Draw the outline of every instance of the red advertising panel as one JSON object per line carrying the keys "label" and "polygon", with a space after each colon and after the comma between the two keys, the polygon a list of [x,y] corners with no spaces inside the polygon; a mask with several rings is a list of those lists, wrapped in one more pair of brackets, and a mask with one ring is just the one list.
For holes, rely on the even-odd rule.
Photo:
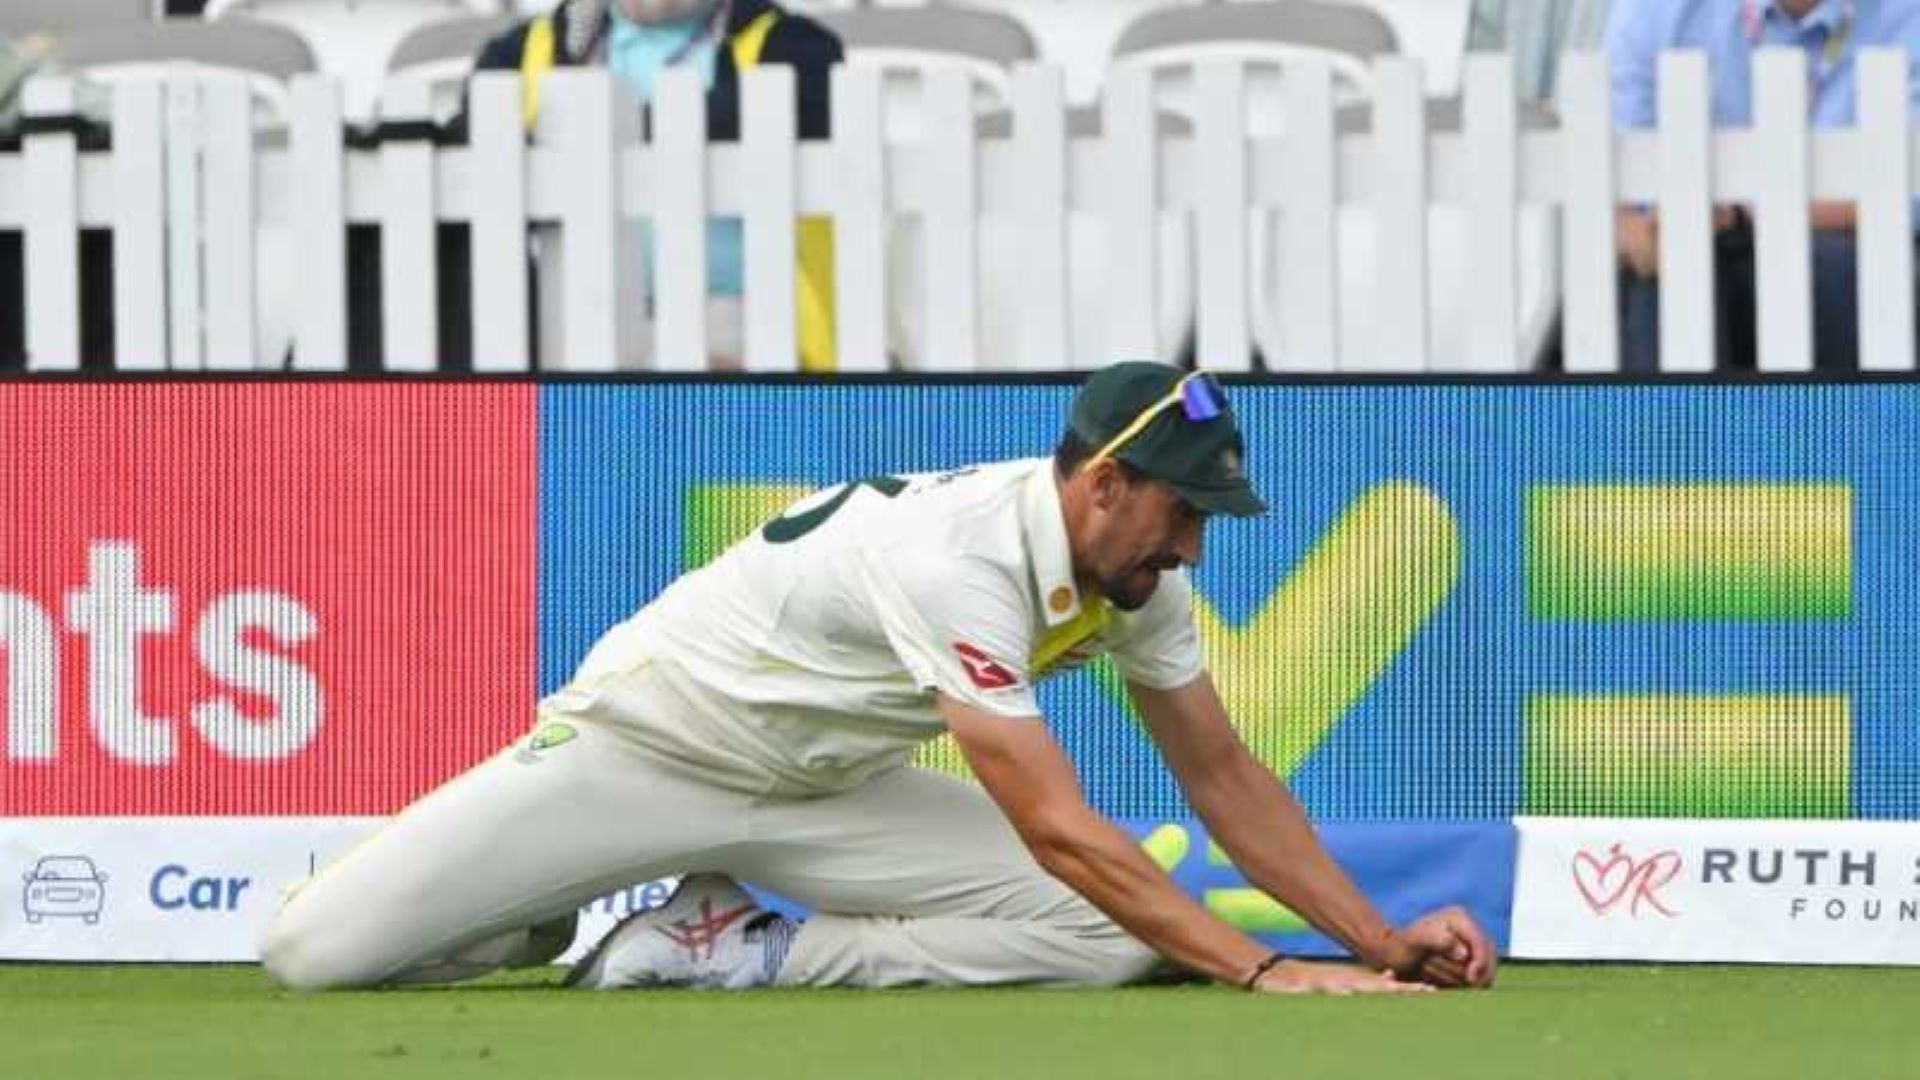
{"label": "red advertising panel", "polygon": [[388,813],[494,750],[529,723],[534,693],[535,398],[530,385],[192,383],[0,384],[0,815],[340,815]]}

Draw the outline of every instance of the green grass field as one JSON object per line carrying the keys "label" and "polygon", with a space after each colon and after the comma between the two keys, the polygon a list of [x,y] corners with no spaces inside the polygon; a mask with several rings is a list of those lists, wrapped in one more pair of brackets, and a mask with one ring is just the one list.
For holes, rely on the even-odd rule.
{"label": "green grass field", "polygon": [[1069,1077],[1396,1077],[1553,1080],[1716,1077],[1833,1080],[1920,1077],[1920,970],[1510,965],[1495,992],[1388,999],[1261,999],[1222,988],[1168,987],[1102,992],[1023,991],[806,992],[593,994],[560,991],[546,972],[446,989],[307,996],[282,993],[253,967],[0,965],[0,1076],[29,1080],[261,1077],[615,1077],[628,1078]]}

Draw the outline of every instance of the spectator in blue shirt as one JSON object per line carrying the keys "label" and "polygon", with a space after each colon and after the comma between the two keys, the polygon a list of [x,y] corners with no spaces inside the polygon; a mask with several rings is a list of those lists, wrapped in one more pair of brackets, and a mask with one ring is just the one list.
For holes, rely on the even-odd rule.
{"label": "spectator in blue shirt", "polygon": [[[1655,127],[1657,58],[1662,50],[1703,50],[1711,68],[1712,118],[1716,128],[1749,126],[1753,113],[1752,56],[1758,47],[1798,48],[1808,56],[1810,120],[1818,127],[1851,127],[1855,119],[1856,56],[1862,47],[1905,47],[1911,65],[1920,55],[1920,0],[1615,0],[1606,32],[1615,123],[1626,130]],[[1812,206],[1815,364],[1821,369],[1852,370],[1859,365],[1854,230],[1855,206],[1849,202],[1817,202]],[[1626,207],[1618,215],[1617,238],[1623,265],[1621,362],[1630,372],[1658,369],[1658,220],[1650,208]],[[1723,368],[1751,370],[1756,365],[1753,235],[1743,210],[1725,205],[1716,210],[1717,364]],[[1914,71],[1915,113],[1920,116],[1920,70]]]}

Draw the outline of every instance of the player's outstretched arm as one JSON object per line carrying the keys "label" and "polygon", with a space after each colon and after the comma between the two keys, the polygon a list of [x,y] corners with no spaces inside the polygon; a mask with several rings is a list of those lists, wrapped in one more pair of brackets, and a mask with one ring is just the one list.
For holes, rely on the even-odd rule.
{"label": "player's outstretched arm", "polygon": [[1399,929],[1391,926],[1325,850],[1300,805],[1271,771],[1251,756],[1231,724],[1209,676],[1205,675],[1178,689],[1158,690],[1135,684],[1129,690],[1151,734],[1213,838],[1251,882],[1348,947],[1365,964],[1444,987],[1491,985],[1497,961],[1490,940],[1465,911],[1450,907]]}
{"label": "player's outstretched arm", "polygon": [[[1244,986],[1271,951],[1198,906],[1116,826],[1086,805],[1070,761],[1038,717],[999,717],[941,695],[940,708],[965,758],[1041,866],[1159,954],[1194,971],[1224,983]],[[1363,966],[1287,961],[1267,969],[1253,988],[1273,992],[1363,993],[1425,989]]]}

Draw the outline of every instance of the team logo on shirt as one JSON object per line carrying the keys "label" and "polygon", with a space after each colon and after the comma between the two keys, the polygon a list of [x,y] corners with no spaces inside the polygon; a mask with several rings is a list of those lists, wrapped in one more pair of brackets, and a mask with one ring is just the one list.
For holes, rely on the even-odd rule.
{"label": "team logo on shirt", "polygon": [[971,681],[978,688],[984,691],[1002,690],[1016,686],[1019,682],[1018,676],[977,647],[963,642],[955,642],[953,647]]}
{"label": "team logo on shirt", "polygon": [[533,764],[539,761],[542,753],[572,741],[578,736],[578,731],[570,725],[562,723],[547,723],[538,728],[514,754],[514,759],[522,764]]}

